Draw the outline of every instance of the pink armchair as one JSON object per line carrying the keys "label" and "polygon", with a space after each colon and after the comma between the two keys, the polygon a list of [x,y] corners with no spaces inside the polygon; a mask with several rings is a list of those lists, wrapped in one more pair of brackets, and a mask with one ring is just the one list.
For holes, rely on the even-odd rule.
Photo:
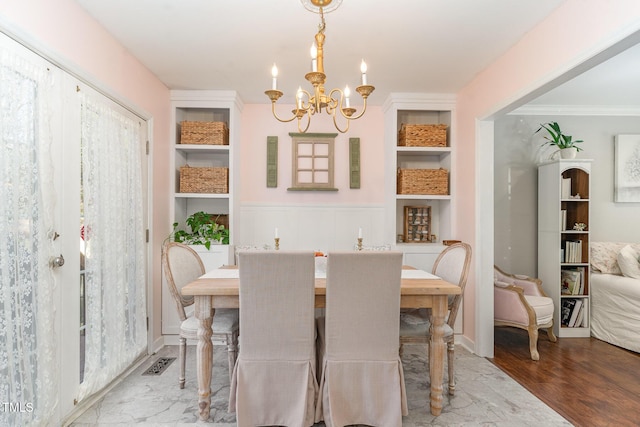
{"label": "pink armchair", "polygon": [[529,345],[532,360],[539,360],[539,354],[537,349],[538,329],[546,329],[549,340],[556,343],[557,339],[553,332],[553,319],[554,307],[553,300],[547,296],[542,289],[540,279],[519,275],[508,274],[502,271],[494,265],[494,325],[515,327],[527,330],[529,335]]}

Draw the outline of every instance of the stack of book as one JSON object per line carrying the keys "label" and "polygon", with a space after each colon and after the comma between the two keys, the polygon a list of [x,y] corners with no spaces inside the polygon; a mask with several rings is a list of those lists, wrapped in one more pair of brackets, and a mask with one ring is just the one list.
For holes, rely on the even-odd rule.
{"label": "stack of book", "polygon": [[582,262],[582,241],[580,240],[571,241],[570,239],[565,242],[565,248],[564,253],[565,257],[564,262],[567,263],[578,263]]}
{"label": "stack of book", "polygon": [[565,268],[561,269],[561,293],[564,295],[583,295],[584,293],[585,280],[586,270],[584,267],[577,267],[575,268],[567,269]]}
{"label": "stack of book", "polygon": [[581,299],[574,299],[566,298],[562,299],[561,314],[561,325],[567,327],[582,327],[585,322],[585,315],[586,309],[585,304],[585,300]]}

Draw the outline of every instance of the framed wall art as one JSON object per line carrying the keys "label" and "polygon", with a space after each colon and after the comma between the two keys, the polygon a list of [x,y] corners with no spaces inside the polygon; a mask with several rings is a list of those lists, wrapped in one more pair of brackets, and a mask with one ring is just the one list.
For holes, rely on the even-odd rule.
{"label": "framed wall art", "polygon": [[640,203],[640,135],[616,135],[615,140],[615,144],[614,167],[615,171],[614,186],[614,202],[633,202]]}

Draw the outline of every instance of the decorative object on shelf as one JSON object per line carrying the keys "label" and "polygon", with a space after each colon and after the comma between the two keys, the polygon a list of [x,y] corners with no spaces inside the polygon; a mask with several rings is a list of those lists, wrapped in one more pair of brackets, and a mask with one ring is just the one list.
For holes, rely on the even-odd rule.
{"label": "decorative object on shelf", "polygon": [[225,225],[220,223],[228,220],[226,215],[219,215],[211,214],[200,211],[188,217],[185,222],[191,231],[182,230],[178,230],[178,222],[173,223],[173,230],[168,239],[179,243],[183,243],[189,245],[204,245],[208,250],[214,244],[229,244],[229,230]]}
{"label": "decorative object on shelf", "polygon": [[586,230],[587,227],[585,223],[575,223],[573,229],[574,230],[578,231],[582,231]]}
{"label": "decorative object on shelf", "polygon": [[450,246],[457,243],[461,243],[461,241],[459,240],[443,240],[443,245],[448,246]]}
{"label": "decorative object on shelf", "polygon": [[228,193],[229,168],[225,167],[192,167],[185,165],[180,168],[180,193],[203,193],[224,194]]}
{"label": "decorative object on shelf", "polygon": [[409,243],[432,243],[431,226],[431,206],[404,206],[404,242]]}
{"label": "decorative object on shelf", "polygon": [[640,135],[616,135],[615,140],[615,175],[614,202],[640,202]]}
{"label": "decorative object on shelf", "polygon": [[447,147],[447,125],[443,124],[422,125],[414,124],[402,124],[399,133],[398,142],[398,146],[417,147]]}
{"label": "decorative object on shelf", "polygon": [[[367,66],[363,59],[361,63],[361,85],[354,89],[363,97],[363,110],[355,116],[356,109],[350,106],[350,91],[347,85],[343,91],[339,89],[332,89],[327,96],[324,85],[326,78],[323,63],[324,56],[325,24],[324,14],[334,10],[340,5],[341,0],[302,0],[303,5],[309,10],[320,15],[321,20],[318,31],[315,37],[315,43],[311,46],[312,70],[305,75],[305,79],[313,85],[313,94],[300,87],[296,94],[296,108],[292,110],[293,116],[286,119],[279,118],[275,110],[275,104],[284,93],[277,89],[277,80],[278,70],[274,63],[272,70],[272,88],[264,92],[272,102],[272,113],[279,122],[290,122],[297,118],[298,130],[304,134],[308,129],[310,124],[311,116],[317,113],[321,113],[323,109],[333,118],[334,125],[339,132],[344,133],[348,131],[350,122],[363,116],[366,110],[368,96],[374,91],[375,87],[367,84]],[[338,112],[346,122],[346,127],[340,128],[337,116]],[[302,119],[307,116],[306,126],[302,127]]]}
{"label": "decorative object on shelf", "polygon": [[279,250],[279,243],[280,239],[279,236],[279,232],[278,228],[275,228],[274,233],[274,238],[275,250]]}
{"label": "decorative object on shelf", "polygon": [[180,122],[181,131],[180,144],[213,145],[229,145],[229,130],[225,122],[184,121]]}
{"label": "decorative object on shelf", "polygon": [[566,159],[572,159],[576,157],[577,152],[582,151],[581,147],[574,145],[583,142],[583,140],[573,140],[572,136],[563,134],[560,127],[557,122],[542,123],[535,133],[536,133],[543,129],[547,131],[548,135],[543,137],[546,141],[543,145],[549,145],[556,146],[559,150],[561,158]]}

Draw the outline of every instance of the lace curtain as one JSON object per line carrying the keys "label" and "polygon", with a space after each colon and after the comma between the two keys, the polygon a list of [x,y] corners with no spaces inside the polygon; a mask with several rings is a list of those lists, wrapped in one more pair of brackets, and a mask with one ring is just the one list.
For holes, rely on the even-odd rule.
{"label": "lace curtain", "polygon": [[104,387],[126,369],[142,354],[146,352],[147,339],[146,320],[145,240],[140,143],[142,122],[131,114],[114,105],[104,98],[99,99],[80,91],[81,111],[82,181],[83,220],[85,245],[86,345],[84,380],[80,387],[79,400]]}
{"label": "lace curtain", "polygon": [[48,416],[55,410],[57,403],[56,351],[54,330],[55,318],[54,305],[55,281],[48,265],[49,256],[54,253],[50,233],[54,208],[54,197],[51,186],[52,179],[50,115],[51,93],[53,78],[47,66],[38,61],[31,61],[9,49],[4,39],[0,41],[0,278],[0,406],[0,425],[21,426],[46,424]]}

